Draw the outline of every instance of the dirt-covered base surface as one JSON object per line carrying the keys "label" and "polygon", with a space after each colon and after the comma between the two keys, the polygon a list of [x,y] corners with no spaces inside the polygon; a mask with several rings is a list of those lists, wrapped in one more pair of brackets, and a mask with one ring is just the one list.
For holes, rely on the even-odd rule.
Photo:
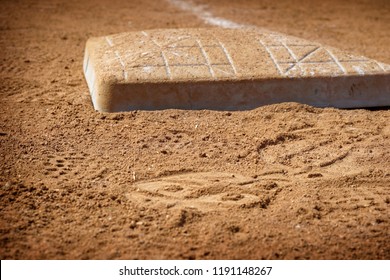
{"label": "dirt-covered base surface", "polygon": [[[290,103],[262,107],[251,111],[142,111],[110,114],[94,112],[82,71],[82,61],[85,43],[89,37],[134,30],[208,26],[196,12],[208,11],[213,16],[244,24],[258,26],[320,42],[385,62],[390,64],[390,1],[384,0],[338,1],[334,0],[318,1],[213,1],[192,12],[180,1],[121,1],[117,0],[27,1],[2,0],[0,9],[0,259],[390,259],[390,111],[386,108],[379,110],[355,110],[323,109]],[[192,5],[205,5],[206,1],[192,1]]]}

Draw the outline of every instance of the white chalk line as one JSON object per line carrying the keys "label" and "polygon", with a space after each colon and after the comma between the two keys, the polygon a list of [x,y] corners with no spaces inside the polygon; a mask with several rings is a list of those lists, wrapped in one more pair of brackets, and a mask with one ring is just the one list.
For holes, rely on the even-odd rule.
{"label": "white chalk line", "polygon": [[206,23],[211,25],[218,26],[224,28],[238,29],[247,28],[255,27],[253,26],[244,24],[240,24],[230,20],[213,16],[214,15],[210,12],[206,10],[206,6],[202,6],[196,5],[189,1],[177,0],[168,0],[171,4],[181,9],[182,10],[193,13],[195,15]]}

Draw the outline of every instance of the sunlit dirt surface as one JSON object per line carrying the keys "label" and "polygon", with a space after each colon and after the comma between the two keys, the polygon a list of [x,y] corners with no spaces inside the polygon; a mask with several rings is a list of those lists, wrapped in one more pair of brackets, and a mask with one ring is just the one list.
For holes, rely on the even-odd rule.
{"label": "sunlit dirt surface", "polygon": [[[110,114],[94,112],[82,70],[85,41],[90,37],[128,31],[157,28],[204,27],[209,26],[194,13],[179,8],[168,1],[124,1],[112,0],[48,1],[2,1],[0,8],[0,253],[1,259],[390,259],[390,113],[388,109],[374,110],[356,110],[322,109],[290,103],[267,106],[250,111],[142,111]],[[339,1],[231,1],[212,1],[205,7],[212,15],[243,24],[258,26],[326,44],[390,64],[390,2],[385,0]],[[204,5],[207,1],[193,1],[194,5]]]}

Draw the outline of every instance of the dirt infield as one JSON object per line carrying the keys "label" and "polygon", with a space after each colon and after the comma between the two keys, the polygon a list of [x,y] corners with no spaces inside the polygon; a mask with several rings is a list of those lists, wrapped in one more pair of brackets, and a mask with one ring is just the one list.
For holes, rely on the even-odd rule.
{"label": "dirt infield", "polygon": [[[355,110],[321,109],[293,103],[265,106],[254,110],[238,112],[174,110],[119,113],[98,113],[93,110],[82,67],[85,43],[88,37],[155,28],[198,27],[209,26],[203,18],[168,1],[122,1],[116,0],[48,1],[2,1],[0,8],[0,93],[0,259],[390,259],[390,113],[388,109],[374,110]],[[337,1],[239,1],[215,0],[206,7],[214,16],[242,24],[258,26],[336,47],[390,64],[390,2],[385,0]],[[197,6],[207,1],[193,1]]]}

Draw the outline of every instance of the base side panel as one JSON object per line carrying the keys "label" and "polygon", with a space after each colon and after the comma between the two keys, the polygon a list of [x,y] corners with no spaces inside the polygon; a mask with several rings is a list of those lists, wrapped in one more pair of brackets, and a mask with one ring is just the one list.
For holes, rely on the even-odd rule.
{"label": "base side panel", "polygon": [[320,78],[276,79],[269,80],[233,82],[229,81],[218,82],[178,83],[112,84],[109,91],[105,91],[100,95],[95,92],[94,101],[95,109],[99,111],[114,112],[136,110],[190,109],[229,110],[246,110],[265,105],[284,102],[296,102],[319,107],[327,107],[348,108],[367,107],[390,106],[390,76],[386,75],[365,76],[363,80],[361,76],[352,76]]}

